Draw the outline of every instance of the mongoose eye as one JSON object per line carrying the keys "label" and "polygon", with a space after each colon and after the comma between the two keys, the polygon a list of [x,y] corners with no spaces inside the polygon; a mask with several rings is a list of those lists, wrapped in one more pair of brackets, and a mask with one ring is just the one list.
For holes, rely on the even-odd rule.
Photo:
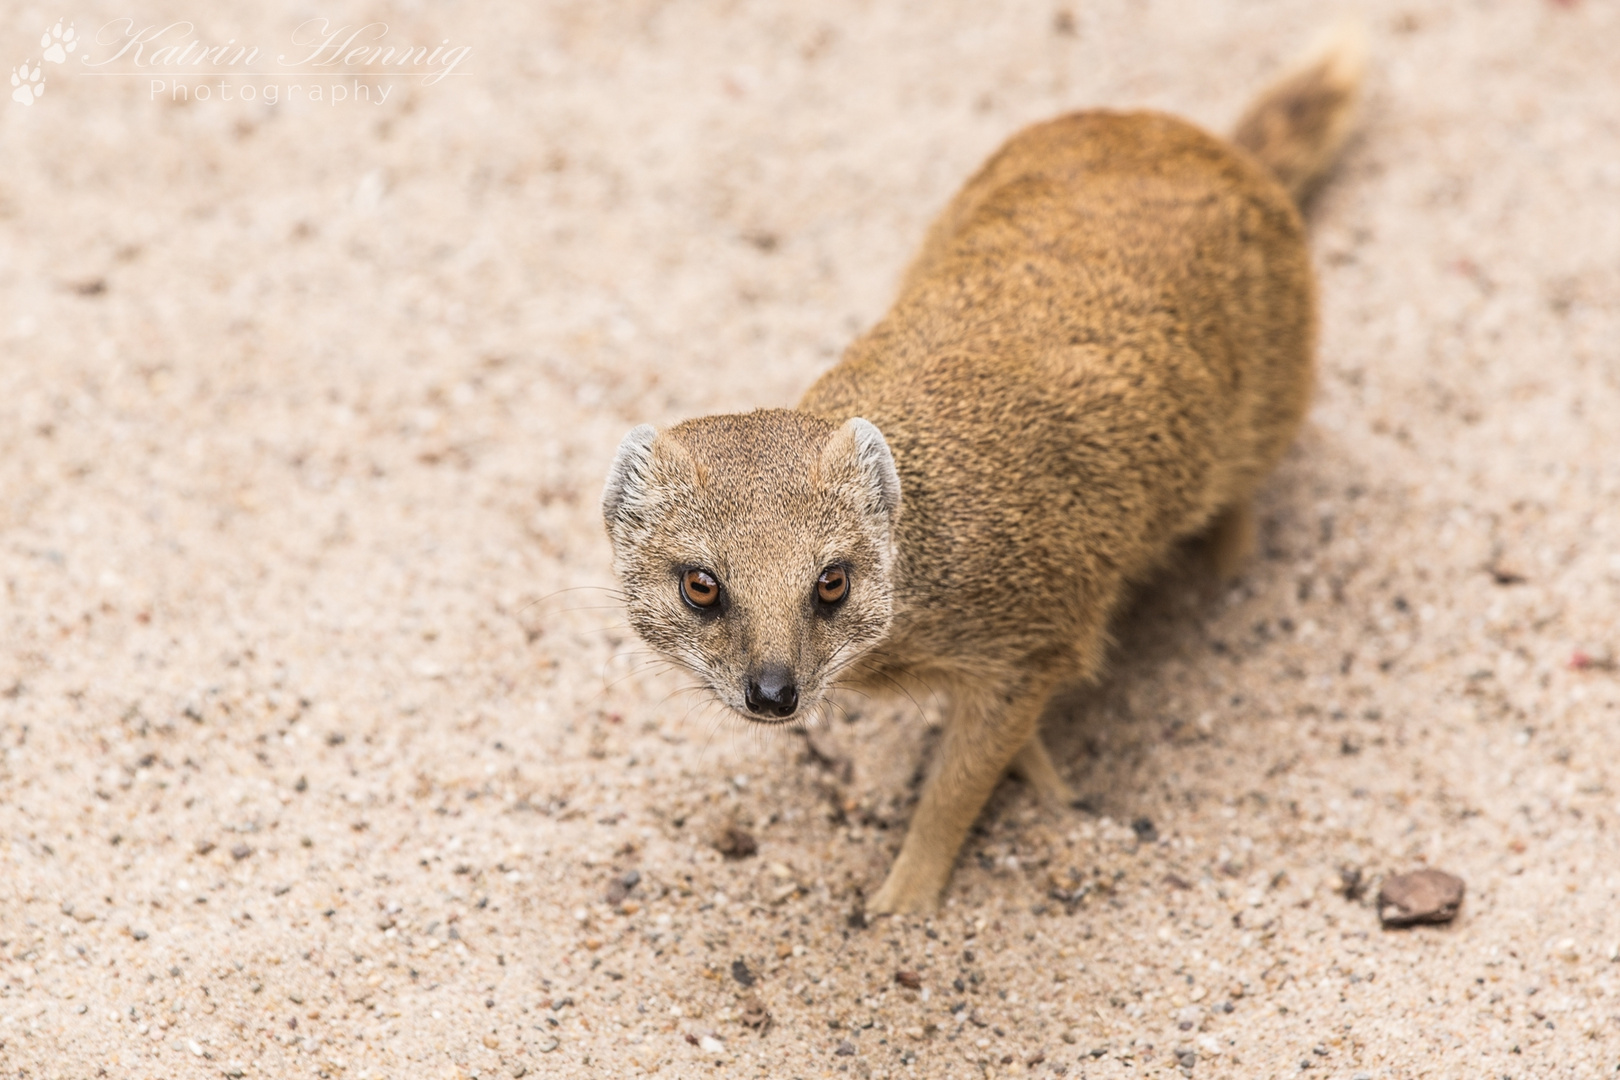
{"label": "mongoose eye", "polygon": [[702,610],[712,609],[720,599],[720,586],[715,577],[707,571],[699,568],[685,570],[681,577],[680,588],[683,599],[692,607]]}
{"label": "mongoose eye", "polygon": [[849,580],[847,571],[841,567],[833,566],[825,569],[817,579],[816,588],[817,599],[824,605],[835,605],[840,603],[847,597],[849,589]]}

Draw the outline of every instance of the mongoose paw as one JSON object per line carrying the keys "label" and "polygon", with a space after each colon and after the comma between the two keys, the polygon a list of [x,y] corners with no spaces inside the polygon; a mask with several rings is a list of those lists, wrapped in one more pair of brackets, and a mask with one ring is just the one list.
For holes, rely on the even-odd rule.
{"label": "mongoose paw", "polygon": [[1077,800],[1073,790],[1059,778],[1047,784],[1027,777],[1038,798],[1048,809],[1057,810],[1072,807]]}
{"label": "mongoose paw", "polygon": [[1057,772],[1038,734],[1031,739],[1015,758],[1010,767],[1011,771],[1031,786],[1037,796],[1047,807],[1055,809],[1072,805],[1076,796]]}
{"label": "mongoose paw", "polygon": [[1223,583],[1232,581],[1240,576],[1245,562],[1254,551],[1257,537],[1257,525],[1252,505],[1246,501],[1229,507],[1216,517],[1209,534],[1209,551],[1212,568],[1217,579]]}
{"label": "mongoose paw", "polygon": [[909,872],[902,858],[891,871],[883,886],[864,906],[868,917],[893,914],[931,914],[938,910],[943,883],[934,879],[934,875],[922,875]]}

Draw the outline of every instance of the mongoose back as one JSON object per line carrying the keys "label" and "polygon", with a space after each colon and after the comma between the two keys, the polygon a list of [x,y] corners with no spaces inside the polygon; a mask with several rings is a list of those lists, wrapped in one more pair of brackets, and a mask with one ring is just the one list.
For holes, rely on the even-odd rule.
{"label": "mongoose back", "polygon": [[1151,574],[1182,539],[1209,532],[1228,565],[1244,553],[1252,492],[1293,439],[1311,395],[1315,292],[1297,200],[1319,181],[1346,134],[1360,79],[1360,40],[1345,34],[1259,97],[1228,143],[1166,114],[1087,110],[1018,132],[968,182],[932,227],[889,313],[807,392],[797,408],[691,419],[660,432],[645,424],[626,435],[611,470],[602,506],[633,628],[654,648],[690,668],[723,703],[756,722],[790,722],[816,709],[832,689],[924,682],[949,700],[942,742],[894,867],[867,904],[868,913],[931,911],[938,902],[966,831],[1009,767],[1051,800],[1069,797],[1036,732],[1040,713],[1059,684],[1095,676],[1104,657],[1109,621],[1130,586]]}

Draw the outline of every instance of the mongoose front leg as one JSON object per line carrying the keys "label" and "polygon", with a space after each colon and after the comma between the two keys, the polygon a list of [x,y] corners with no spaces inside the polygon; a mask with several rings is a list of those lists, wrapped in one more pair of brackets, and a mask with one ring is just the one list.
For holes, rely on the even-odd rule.
{"label": "mongoose front leg", "polygon": [[1044,680],[998,694],[959,695],[953,704],[937,763],[927,781],[900,852],[883,886],[866,905],[867,914],[926,913],[936,909],[967,831],[1010,764],[1030,742],[1052,686]]}

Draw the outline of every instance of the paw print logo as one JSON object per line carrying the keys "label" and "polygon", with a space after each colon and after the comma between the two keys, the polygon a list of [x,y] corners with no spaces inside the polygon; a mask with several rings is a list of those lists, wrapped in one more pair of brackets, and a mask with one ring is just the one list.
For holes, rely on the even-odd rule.
{"label": "paw print logo", "polygon": [[74,24],[69,24],[65,29],[60,19],[53,27],[42,35],[41,46],[44,50],[43,57],[44,61],[61,64],[66,61],[67,55],[75,51],[78,45]]}
{"label": "paw print logo", "polygon": [[32,105],[36,99],[42,96],[45,89],[40,66],[36,64],[31,68],[26,60],[21,67],[12,69],[10,79],[13,89],[11,97],[14,101],[26,105]]}

